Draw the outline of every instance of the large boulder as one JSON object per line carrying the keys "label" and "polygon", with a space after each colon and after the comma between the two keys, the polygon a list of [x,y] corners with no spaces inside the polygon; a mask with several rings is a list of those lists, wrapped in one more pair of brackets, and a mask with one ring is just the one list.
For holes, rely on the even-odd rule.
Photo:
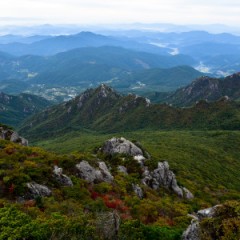
{"label": "large boulder", "polygon": [[90,183],[105,182],[109,182],[110,184],[113,180],[114,179],[104,162],[99,162],[98,164],[98,168],[95,168],[90,165],[87,161],[81,161],[80,163],[76,165],[76,168],[78,172],[77,175],[85,180]]}
{"label": "large boulder", "polygon": [[216,212],[217,208],[221,207],[221,205],[216,205],[216,206],[209,208],[201,210],[199,210],[195,216],[192,215],[193,218],[190,225],[188,227],[184,232],[182,236],[182,240],[201,240],[201,231],[200,222],[205,219],[214,217]]}
{"label": "large boulder", "polygon": [[51,196],[52,192],[47,186],[38,184],[34,182],[29,182],[31,183],[27,183],[26,185],[29,191],[28,196],[33,198],[40,197],[47,197]]}
{"label": "large boulder", "polygon": [[111,139],[106,141],[104,144],[102,148],[102,150],[104,153],[112,155],[117,153],[120,154],[124,154],[132,156],[136,156],[140,155],[143,156],[143,151],[133,143],[130,141],[122,137],[120,138],[115,138],[115,137]]}
{"label": "large boulder", "polygon": [[147,167],[144,167],[143,177],[142,182],[143,184],[147,185],[156,190],[160,188],[161,187],[171,190],[175,193],[180,197],[184,197],[188,199],[194,198],[191,192],[187,189],[183,187],[178,186],[175,174],[169,169],[169,165],[167,161],[163,161],[165,162],[159,162],[157,168],[150,172]]}
{"label": "large boulder", "polygon": [[82,178],[87,181],[87,182],[92,183],[96,180],[96,170],[86,161],[81,161],[80,163],[76,165],[76,167],[78,171],[78,176]]}
{"label": "large boulder", "polygon": [[54,176],[58,183],[64,186],[73,186],[72,180],[66,175],[62,173],[63,170],[57,166],[54,166],[53,172],[53,176]]}
{"label": "large boulder", "polygon": [[11,142],[17,143],[24,146],[28,146],[28,140],[27,140],[24,138],[20,136],[19,135],[18,133],[10,129],[4,128],[5,127],[0,127],[0,139],[12,141]]}

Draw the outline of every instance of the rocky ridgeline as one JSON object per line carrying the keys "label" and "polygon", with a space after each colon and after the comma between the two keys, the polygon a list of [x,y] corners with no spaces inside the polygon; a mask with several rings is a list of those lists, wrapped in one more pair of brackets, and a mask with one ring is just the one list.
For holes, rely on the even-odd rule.
{"label": "rocky ridgeline", "polygon": [[[152,171],[149,171],[148,167],[144,166],[144,163],[147,159],[143,155],[143,150],[139,147],[125,138],[121,137],[122,138],[113,138],[105,142],[101,150],[104,154],[124,154],[132,156],[135,160],[139,162],[143,170],[142,180],[142,184],[150,187],[156,190],[163,187],[172,191],[180,197],[190,199],[194,197],[193,195],[187,188],[178,186],[175,174],[169,169],[169,165],[167,161],[161,162],[158,163],[158,167]],[[133,190],[141,199],[143,195],[143,192],[138,185],[133,185]],[[118,169],[125,174],[127,174],[127,169],[123,168],[123,166],[119,166]],[[149,154],[147,154],[149,159]]]}
{"label": "rocky ridgeline", "polygon": [[[144,152],[141,148],[128,140],[122,137],[120,138],[113,138],[105,142],[101,149],[100,149],[103,153],[112,155],[117,154],[122,154],[132,156],[134,160],[138,162],[142,168],[143,171],[141,183],[146,186],[156,190],[162,187],[172,191],[180,197],[183,198],[190,199],[194,197],[190,191],[184,187],[180,187],[177,183],[176,177],[174,173],[169,169],[169,165],[167,161],[161,162],[158,163],[158,167],[151,172],[144,164],[150,157],[148,153]],[[103,182],[111,183],[114,181],[114,177],[112,175],[105,162],[101,161],[97,162],[95,167],[91,166],[88,161],[84,160],[75,165],[76,172],[76,176],[81,178],[88,182],[89,184],[93,184]],[[51,196],[51,190],[47,186],[38,184],[33,182],[27,184],[29,191],[28,197],[45,196]],[[68,176],[63,174],[63,170],[57,166],[54,166],[53,172],[53,176],[58,183],[63,186],[74,186],[71,180]],[[144,192],[138,183],[132,185],[133,190],[137,196],[141,199],[144,197]],[[118,170],[124,174],[128,174],[126,167],[122,166],[118,166]],[[147,158],[143,156],[147,154]]]}
{"label": "rocky ridgeline", "polygon": [[0,139],[4,140],[8,140],[12,142],[17,143],[24,146],[28,146],[28,140],[27,140],[24,138],[20,136],[19,135],[18,133],[10,129],[4,127],[0,127]]}

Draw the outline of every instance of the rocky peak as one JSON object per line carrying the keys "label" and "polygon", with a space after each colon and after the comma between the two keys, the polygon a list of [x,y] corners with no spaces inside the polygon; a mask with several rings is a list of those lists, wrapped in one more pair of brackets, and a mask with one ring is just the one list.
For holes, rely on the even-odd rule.
{"label": "rocky peak", "polygon": [[114,90],[106,85],[105,84],[101,84],[96,90],[96,93],[97,91],[99,97],[105,98],[110,94],[114,92]]}
{"label": "rocky peak", "polygon": [[185,91],[189,94],[196,94],[196,90],[198,92],[206,91],[207,90],[214,91],[218,91],[219,89],[219,83],[218,79],[211,78],[206,76],[202,76],[204,77],[201,77],[192,82],[189,87],[185,88]]}
{"label": "rocky peak", "polygon": [[108,86],[104,84],[101,84],[98,88],[94,89],[89,89],[82,93],[78,98],[78,104],[77,102],[78,109],[82,108],[86,102],[91,102],[91,106],[98,105],[107,100],[110,101],[114,99],[118,99],[121,95],[120,95],[111,88]]}

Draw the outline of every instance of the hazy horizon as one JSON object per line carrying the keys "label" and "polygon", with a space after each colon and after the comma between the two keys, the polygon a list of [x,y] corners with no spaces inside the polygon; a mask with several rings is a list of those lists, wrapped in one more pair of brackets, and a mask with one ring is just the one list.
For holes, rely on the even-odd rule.
{"label": "hazy horizon", "polygon": [[0,3],[0,25],[30,25],[53,24],[62,24],[93,25],[118,24],[147,23],[166,23],[182,25],[197,24],[195,25],[223,24],[228,26],[237,27],[240,20],[240,2],[236,0],[229,0],[227,3],[223,0],[215,0],[211,1],[203,0],[197,2],[193,0],[137,0],[130,1],[124,0],[119,1],[115,0],[105,0],[103,3],[98,0],[88,0],[87,2],[82,0],[53,0],[49,1],[45,0],[38,1],[34,0],[7,0],[9,1]]}

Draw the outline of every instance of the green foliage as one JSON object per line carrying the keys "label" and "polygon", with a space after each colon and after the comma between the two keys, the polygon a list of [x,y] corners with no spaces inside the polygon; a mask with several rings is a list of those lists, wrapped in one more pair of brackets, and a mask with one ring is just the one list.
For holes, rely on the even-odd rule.
{"label": "green foliage", "polygon": [[145,225],[138,221],[127,221],[122,224],[120,231],[120,235],[119,239],[126,239],[133,240],[137,239],[142,240],[150,240],[154,239],[159,240],[163,239],[166,240],[179,240],[181,239],[182,231],[181,229],[165,227],[153,226]]}
{"label": "green foliage", "polygon": [[110,192],[112,189],[112,185],[108,183],[104,182],[96,184],[95,184],[93,188],[95,192],[96,191],[98,193],[102,194]]}
{"label": "green foliage", "polygon": [[[156,191],[141,184],[141,173],[139,165],[132,157],[121,155],[107,156],[101,153],[92,154],[90,150],[112,136],[113,135],[88,134],[87,142],[84,143],[84,135],[80,133],[72,139],[63,151],[67,151],[70,145],[76,153],[63,155],[48,152],[40,148],[34,147],[25,147],[6,141],[0,141],[0,230],[2,239],[12,239],[16,235],[16,239],[50,239],[51,235],[55,239],[101,239],[97,232],[96,221],[99,215],[115,210],[121,219],[118,239],[181,239],[181,234],[191,221],[187,214],[226,200],[239,199],[239,179],[238,175],[239,163],[238,159],[239,153],[240,136],[238,132],[230,131],[171,131],[165,132],[149,131],[125,132],[123,136],[129,139],[137,139],[151,155],[151,159],[145,161],[151,170],[155,168],[158,161],[168,160],[170,167],[176,175],[179,183],[192,191],[196,197],[192,200],[181,199],[163,187]],[[239,233],[239,202],[230,201],[224,204],[216,218],[203,222],[203,233],[204,239],[213,236],[217,239],[234,239]],[[99,161],[106,161],[114,177],[114,183],[100,183],[93,185],[77,177],[75,165],[82,160],[87,160],[92,166],[96,166]],[[47,198],[39,197],[29,200],[18,197],[27,194],[25,186],[28,181],[34,181],[48,186],[52,191],[52,196]],[[61,186],[53,176],[53,168],[54,164],[63,168],[63,173],[71,177],[73,183],[72,187]],[[133,191],[132,183],[140,185],[144,192],[144,199],[139,199]],[[120,164],[127,167],[129,174],[118,173],[117,168]],[[54,141],[48,141],[49,147],[59,150],[59,145]],[[82,144],[88,149],[89,153],[77,152]],[[20,201],[17,205],[13,204],[16,200]]]}
{"label": "green foliage", "polygon": [[15,126],[15,127],[21,123],[26,117],[28,117],[33,114],[38,112],[51,105],[51,102],[50,102],[43,98],[29,94],[21,94],[17,96],[9,95],[2,93],[0,93],[0,110],[1,108],[0,122],[4,123],[8,125]]}
{"label": "green foliage", "polygon": [[94,235],[94,228],[90,226],[87,226],[87,222],[81,216],[69,218],[57,212],[50,215],[47,218],[43,216],[32,219],[28,214],[24,213],[15,207],[13,206],[6,206],[0,209],[0,240],[15,239],[35,239],[39,240],[52,239],[64,239],[68,238],[73,239],[89,239],[90,236],[92,239],[96,239]]}
{"label": "green foliage", "polygon": [[224,204],[223,205],[218,207],[215,215],[213,218],[207,219],[201,222],[201,235],[203,239],[214,239],[219,240],[217,239],[226,240],[232,240],[239,239],[240,237],[240,205],[239,201],[229,201]]}

